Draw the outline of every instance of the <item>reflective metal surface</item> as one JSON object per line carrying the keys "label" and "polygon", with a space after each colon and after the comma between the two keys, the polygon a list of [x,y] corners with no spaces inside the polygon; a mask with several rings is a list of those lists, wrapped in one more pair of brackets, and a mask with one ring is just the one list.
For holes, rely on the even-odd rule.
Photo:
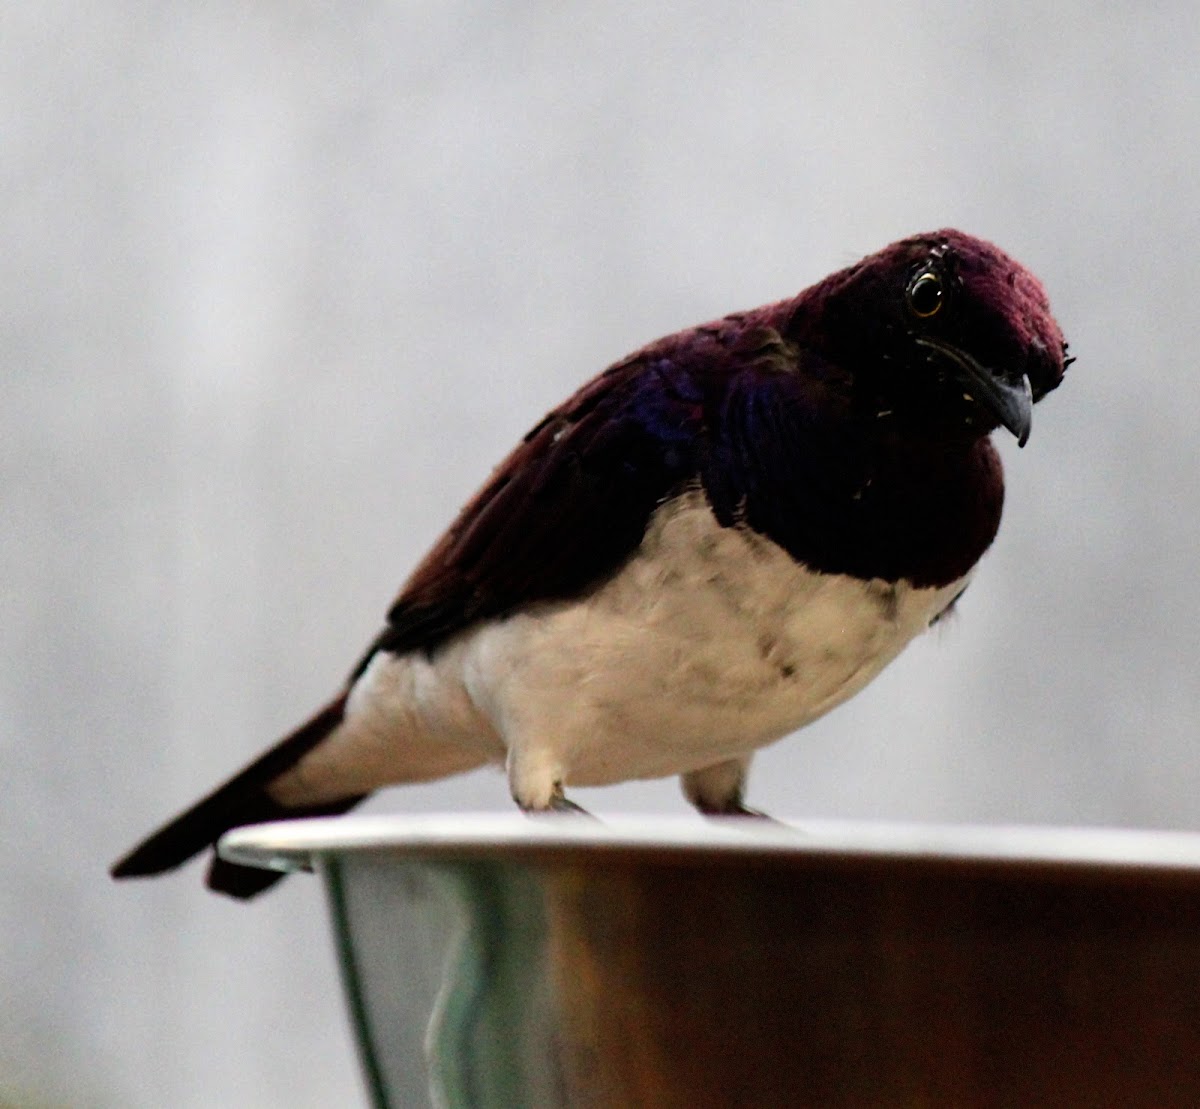
{"label": "reflective metal surface", "polygon": [[378,1106],[811,1106],[1200,1105],[1200,835],[1089,830],[949,828],[807,822],[796,826],[756,821],[530,819],[514,817],[352,818],[258,826],[227,835],[221,851],[237,861],[290,868],[314,866],[324,877],[368,1087]]}

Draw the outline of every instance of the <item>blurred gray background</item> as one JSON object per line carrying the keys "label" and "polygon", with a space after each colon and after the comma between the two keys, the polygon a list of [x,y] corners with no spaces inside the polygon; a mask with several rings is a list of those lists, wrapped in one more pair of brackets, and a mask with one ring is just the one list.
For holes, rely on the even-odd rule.
{"label": "blurred gray background", "polygon": [[[689,5],[629,3],[79,3],[6,4],[0,19],[0,464],[2,468],[0,738],[6,799],[0,819],[0,1104],[104,1107],[326,1107],[362,1102],[318,885],[303,876],[249,907],[204,894],[197,869],[154,883],[111,885],[104,867],[135,838],[222,778],[332,694],[413,564],[518,435],[577,384],[632,348],[664,332],[785,295],[901,235],[952,224],[993,239],[1041,275],[1078,360],[1063,388],[1039,408],[1029,448],[1001,443],[1010,479],[1005,524],[956,620],[915,646],[856,701],[759,757],[751,800],[777,815],[1196,827],[1198,823],[1198,409],[1200,23],[1191,4],[982,3]],[[377,799],[374,810],[507,809],[503,778],[487,773]],[[596,812],[684,810],[674,782],[578,794]]]}

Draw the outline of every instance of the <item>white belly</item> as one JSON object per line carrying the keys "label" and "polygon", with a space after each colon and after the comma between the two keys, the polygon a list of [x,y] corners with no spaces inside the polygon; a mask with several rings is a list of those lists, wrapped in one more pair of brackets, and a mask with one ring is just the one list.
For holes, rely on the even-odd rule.
{"label": "white belly", "polygon": [[485,627],[472,637],[464,658],[467,688],[510,746],[532,744],[560,763],[566,784],[592,785],[679,773],[756,749],[817,718],[861,689],[964,588],[966,579],[937,590],[815,573],[798,565],[777,545],[749,531],[720,527],[699,493],[671,502],[656,513],[639,552],[618,575],[582,602],[555,604]]}
{"label": "white belly", "polygon": [[581,601],[543,603],[520,615],[481,624],[446,644],[430,660],[420,652],[400,657],[378,654],[351,691],[345,723],[272,788],[278,800],[297,804],[455,772],[515,755],[538,763],[565,785],[597,785],[683,773],[751,752],[822,715],[861,689],[956,597],[967,578],[937,590],[816,573],[798,565],[778,546],[752,532],[719,526],[700,492],[674,500],[656,511],[638,553],[612,578]]}

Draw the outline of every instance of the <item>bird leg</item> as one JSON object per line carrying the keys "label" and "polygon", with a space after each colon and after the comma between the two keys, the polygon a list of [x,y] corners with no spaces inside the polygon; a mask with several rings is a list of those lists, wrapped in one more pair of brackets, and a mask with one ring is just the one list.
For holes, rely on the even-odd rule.
{"label": "bird leg", "polygon": [[559,768],[528,754],[520,755],[514,750],[509,753],[507,768],[511,796],[522,811],[529,815],[551,812],[590,816],[588,812],[565,796],[564,786]]}
{"label": "bird leg", "polygon": [[704,816],[737,816],[770,819],[764,812],[747,807],[744,803],[744,794],[750,755],[724,761],[681,775],[681,785],[687,800]]}

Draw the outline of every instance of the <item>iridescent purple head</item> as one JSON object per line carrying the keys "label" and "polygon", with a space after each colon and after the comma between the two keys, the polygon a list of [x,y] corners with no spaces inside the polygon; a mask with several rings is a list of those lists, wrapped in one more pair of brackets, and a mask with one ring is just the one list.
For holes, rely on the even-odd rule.
{"label": "iridescent purple head", "polygon": [[1023,446],[1029,435],[1033,403],[1058,386],[1071,359],[1041,284],[1033,274],[992,244],[950,228],[904,239],[821,282],[801,298],[818,312],[800,311],[800,319],[816,325],[807,338],[849,357],[856,405],[871,415],[936,439],[977,438],[999,426],[1007,427]]}

